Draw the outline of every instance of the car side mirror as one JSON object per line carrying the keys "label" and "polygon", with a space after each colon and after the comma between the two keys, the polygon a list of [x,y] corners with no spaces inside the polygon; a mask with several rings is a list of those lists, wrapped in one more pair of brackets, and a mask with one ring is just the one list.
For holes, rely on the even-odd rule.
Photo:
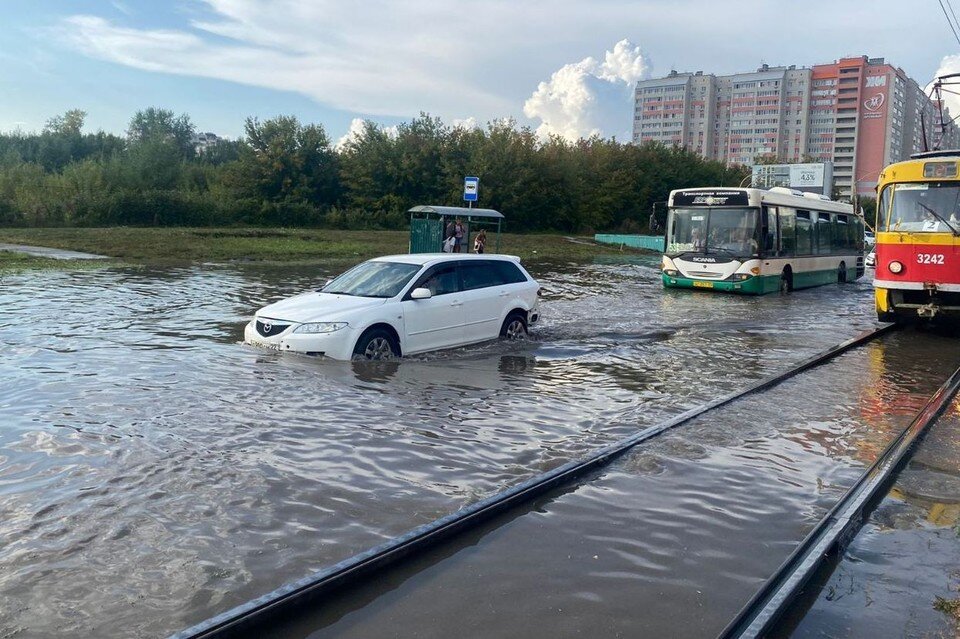
{"label": "car side mirror", "polygon": [[432,297],[431,291],[427,288],[415,288],[411,293],[410,297],[415,300],[428,299]]}

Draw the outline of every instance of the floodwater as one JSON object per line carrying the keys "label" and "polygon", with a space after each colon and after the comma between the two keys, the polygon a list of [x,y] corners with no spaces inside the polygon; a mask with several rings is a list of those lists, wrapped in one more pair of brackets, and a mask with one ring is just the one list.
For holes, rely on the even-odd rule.
{"label": "floodwater", "polygon": [[[0,279],[0,561],[0,637],[61,635],[151,637],[167,635],[702,402],[730,392],[875,325],[869,281],[757,299],[660,289],[656,258],[589,264],[529,264],[545,288],[542,324],[525,344],[495,343],[384,364],[340,363],[259,350],[239,343],[244,322],[258,306],[317,285],[331,274],[321,269],[211,265],[196,268],[24,274]],[[946,377],[960,350],[950,338],[912,332],[894,335],[768,393],[729,407],[645,445],[591,480],[565,490],[422,563],[420,572],[399,573],[380,591],[345,597],[336,607],[293,621],[289,633],[358,636],[619,636],[641,628],[651,635],[696,636],[719,629],[909,416],[885,408],[920,402]]]}
{"label": "floodwater", "polygon": [[960,598],[960,400],[955,400],[952,410],[933,426],[888,494],[847,549],[835,570],[812,591],[815,598],[795,610],[783,634],[801,639],[819,637],[871,639],[882,636],[941,638],[945,639],[960,636],[960,612],[956,603]]}

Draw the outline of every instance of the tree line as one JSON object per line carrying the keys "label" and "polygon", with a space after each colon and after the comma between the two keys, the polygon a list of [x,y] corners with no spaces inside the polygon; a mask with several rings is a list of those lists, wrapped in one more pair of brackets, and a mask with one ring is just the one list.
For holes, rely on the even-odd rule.
{"label": "tree line", "polygon": [[389,129],[368,121],[359,133],[336,148],[321,124],[302,123],[292,116],[245,120],[245,136],[200,147],[195,138],[197,130],[188,115],[152,107],[135,113],[124,135],[83,132],[85,113],[76,109],[50,119],[40,133],[0,133],[0,226],[35,226],[186,225],[195,226],[246,225],[309,226],[339,228],[403,228],[407,223],[406,210],[418,204],[462,205],[463,176],[480,176],[480,206],[501,210],[511,231],[553,230],[571,232],[600,230],[643,231],[654,202],[665,200],[671,189],[700,186],[737,186],[750,169],[705,160],[685,149],[654,144],[634,145],[597,137],[571,142],[555,137],[541,141],[532,130],[507,120],[490,123],[485,129],[454,127],[426,114]]}

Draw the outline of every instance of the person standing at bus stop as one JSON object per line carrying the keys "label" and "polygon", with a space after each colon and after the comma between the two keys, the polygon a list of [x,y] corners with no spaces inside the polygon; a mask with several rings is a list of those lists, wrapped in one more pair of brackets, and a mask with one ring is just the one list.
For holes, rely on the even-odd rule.
{"label": "person standing at bus stop", "polygon": [[454,248],[454,252],[458,253],[462,252],[462,246],[464,234],[464,228],[459,217],[455,220],[454,231],[454,235],[455,241]]}
{"label": "person standing at bus stop", "polygon": [[475,239],[474,246],[474,251],[478,254],[482,254],[485,252],[486,238],[486,234],[485,229],[481,229],[477,235]]}

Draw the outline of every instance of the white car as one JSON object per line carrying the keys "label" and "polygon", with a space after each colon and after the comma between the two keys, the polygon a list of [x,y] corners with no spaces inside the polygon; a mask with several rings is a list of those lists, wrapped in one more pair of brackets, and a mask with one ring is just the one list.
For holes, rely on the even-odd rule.
{"label": "white car", "polygon": [[380,257],[360,264],[334,279],[319,291],[304,293],[269,305],[259,310],[245,329],[245,341],[250,344],[344,360],[355,358],[384,359],[465,345],[503,337],[514,338],[526,336],[529,325],[539,320],[538,299],[540,286],[513,256],[457,254],[418,254]]}
{"label": "white car", "polygon": [[867,267],[875,267],[876,263],[876,252],[873,248],[866,256],[864,260],[864,265]]}

